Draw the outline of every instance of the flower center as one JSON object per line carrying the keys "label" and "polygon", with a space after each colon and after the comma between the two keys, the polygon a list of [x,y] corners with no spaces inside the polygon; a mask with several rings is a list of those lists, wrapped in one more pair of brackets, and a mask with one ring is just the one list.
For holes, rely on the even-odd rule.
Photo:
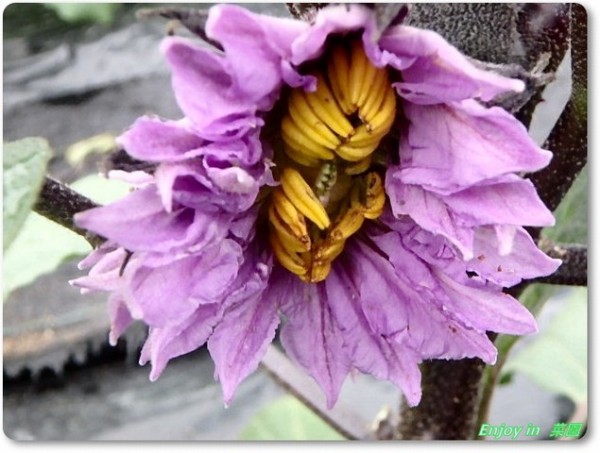
{"label": "flower center", "polygon": [[357,40],[351,43],[350,53],[344,46],[334,47],[329,55],[326,70],[313,72],[317,82],[316,92],[308,93],[301,89],[294,89],[288,98],[286,114],[280,124],[286,158],[278,160],[280,186],[272,191],[268,214],[270,227],[269,238],[275,257],[281,265],[307,282],[314,283],[324,280],[330,272],[333,260],[342,252],[346,240],[358,231],[366,219],[376,219],[381,215],[385,202],[385,192],[381,176],[372,168],[373,156],[383,138],[389,131],[395,118],[396,99],[385,68],[379,69],[371,64],[365,53],[361,42]]}

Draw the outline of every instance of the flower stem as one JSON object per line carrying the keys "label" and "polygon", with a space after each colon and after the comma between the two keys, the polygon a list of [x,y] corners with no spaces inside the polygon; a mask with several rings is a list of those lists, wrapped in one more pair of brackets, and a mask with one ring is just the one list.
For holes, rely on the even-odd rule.
{"label": "flower stem", "polygon": [[457,361],[433,360],[424,362],[421,367],[422,377],[422,397],[420,405],[410,408],[403,399],[401,410],[400,421],[397,431],[397,438],[408,440],[443,440],[474,439],[475,424],[479,402],[479,391],[485,363],[478,359],[465,359]]}

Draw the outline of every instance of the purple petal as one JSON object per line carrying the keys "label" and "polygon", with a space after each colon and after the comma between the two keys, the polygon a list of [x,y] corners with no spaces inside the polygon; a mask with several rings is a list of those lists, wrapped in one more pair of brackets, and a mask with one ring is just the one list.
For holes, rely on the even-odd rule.
{"label": "purple petal", "polygon": [[154,179],[153,175],[140,170],[129,172],[122,170],[109,170],[108,174],[107,172],[108,179],[112,180],[121,181],[126,183],[136,188],[142,188],[153,183]]}
{"label": "purple petal", "polygon": [[151,162],[178,161],[201,155],[203,146],[208,142],[192,132],[187,120],[173,121],[164,121],[150,117],[142,117],[137,119],[131,127],[116,140],[131,156],[138,159]]}
{"label": "purple petal", "polygon": [[219,322],[222,316],[222,311],[219,304],[200,305],[193,314],[179,324],[156,328],[151,328],[140,357],[140,364],[143,365],[149,361],[153,364],[150,376],[150,381],[155,381],[162,373],[170,359],[192,352],[204,345],[211,334],[215,325]]}
{"label": "purple petal", "polygon": [[172,84],[177,102],[186,116],[191,120],[198,135],[208,139],[220,140],[232,134],[240,135],[259,125],[258,119],[255,117],[256,101],[243,96],[230,72],[229,63],[224,57],[216,55],[213,51],[195,46],[192,42],[182,38],[171,37],[164,40],[162,50],[172,70]]}
{"label": "purple petal", "polygon": [[513,225],[493,225],[493,228],[496,234],[496,237],[498,241],[498,250],[501,255],[508,255],[513,249],[514,239],[517,231],[517,227]]}
{"label": "purple petal", "polygon": [[440,235],[446,238],[459,249],[465,259],[471,259],[473,255],[473,248],[474,232],[473,228],[466,228],[457,214],[450,210],[442,198],[415,185],[406,185],[393,180],[394,172],[389,170],[388,175],[393,176],[386,179],[386,187],[390,200],[390,204],[394,214],[397,217],[405,215],[409,216],[422,228],[434,234]]}
{"label": "purple petal", "polygon": [[[375,264],[378,272],[387,276],[386,280],[400,299],[405,315],[406,325],[397,324],[396,331],[389,335],[397,342],[409,346],[422,358],[449,358],[456,359],[468,357],[479,357],[488,362],[495,361],[496,351],[483,330],[474,329],[457,317],[443,303],[448,297],[440,286],[438,277],[415,256],[403,247],[399,236],[396,232],[371,235],[371,240],[378,246],[379,250],[372,250],[366,246],[355,243],[351,248],[354,261],[364,261],[366,255]],[[382,305],[388,317],[398,317],[393,313],[399,309],[387,303]],[[375,287],[367,279],[363,285],[362,294],[373,292]],[[381,253],[388,255],[389,262]]]}
{"label": "purple petal", "polygon": [[130,292],[128,300],[130,307],[135,313],[135,317],[142,318],[148,325],[162,327],[172,323],[179,323],[192,314],[200,304],[218,303],[237,277],[240,266],[242,251],[240,246],[232,240],[226,240],[199,256],[193,256],[175,261],[163,266],[151,267],[143,266],[131,271]]}
{"label": "purple petal", "polygon": [[421,106],[405,103],[405,112],[410,121],[408,141],[401,141],[400,155],[402,159],[402,167],[397,176],[406,184],[422,185],[424,188],[444,194],[452,193],[489,179],[515,172],[539,170],[548,164],[553,154],[538,147],[527,134],[526,128],[506,111],[496,107],[488,109],[471,100],[450,106]]}
{"label": "purple petal", "polygon": [[84,260],[79,265],[80,268],[92,266],[87,276],[81,277],[70,282],[73,285],[82,288],[82,294],[94,291],[115,291],[123,284],[118,273],[126,258],[126,253],[124,249],[108,250],[100,248],[94,251]]}
{"label": "purple petal", "polygon": [[489,228],[481,228],[476,232],[474,248],[476,257],[467,263],[468,268],[484,278],[504,287],[509,287],[519,283],[524,279],[529,279],[552,274],[561,264],[560,260],[550,258],[539,249],[526,231],[518,227],[514,240],[514,244],[510,254],[500,254],[497,236],[494,230]]}
{"label": "purple petal", "polygon": [[475,226],[495,224],[524,225],[531,226],[549,226],[554,224],[554,217],[540,199],[531,181],[521,179],[515,176],[513,181],[472,187],[445,197],[444,201],[453,212],[460,215],[462,223],[469,226]]}
{"label": "purple petal", "polygon": [[441,284],[449,298],[449,308],[467,324],[479,329],[518,335],[538,332],[535,319],[531,314],[520,302],[509,295],[498,291],[491,291],[468,286],[455,281],[441,272],[435,272]]}
{"label": "purple petal", "polygon": [[227,60],[228,70],[238,82],[238,88],[243,95],[256,102],[260,110],[270,109],[282,81],[282,59],[289,58],[292,42],[307,25],[295,20],[269,17],[252,13],[240,7],[231,5],[220,5],[211,9],[206,28],[208,36],[215,39],[223,46]]}
{"label": "purple petal", "polygon": [[260,183],[244,169],[238,167],[216,168],[207,168],[206,162],[197,161],[180,164],[164,164],[159,167],[155,174],[156,181],[165,210],[172,211],[174,202],[178,207],[182,205],[191,208],[204,211],[217,213],[222,210],[232,213],[241,213],[247,211],[254,203],[260,187]]}
{"label": "purple petal", "polygon": [[509,91],[523,92],[524,85],[521,81],[503,77],[492,72],[478,69],[471,64],[464,55],[435,32],[403,25],[389,28],[379,42],[381,48],[394,54],[398,57],[415,58],[414,64],[402,71],[402,82],[395,84],[400,95],[411,102],[419,104],[432,104],[478,98],[484,101],[489,101],[499,94]]}
{"label": "purple petal", "polygon": [[131,251],[156,251],[165,252],[174,248],[192,245],[198,247],[223,237],[226,232],[227,219],[223,216],[185,209],[180,209],[168,214],[164,209],[155,187],[149,187],[131,193],[119,201],[103,207],[96,208],[77,214],[74,219],[80,227],[93,231],[118,243],[123,247]]}
{"label": "purple petal", "polygon": [[273,340],[276,328],[279,322],[276,304],[263,296],[269,274],[268,270],[264,269],[264,264],[247,257],[246,269],[256,269],[250,278],[254,282],[249,285],[243,283],[248,281],[247,273],[243,271],[244,279],[238,279],[240,288],[227,298],[230,305],[224,314],[222,321],[218,324],[208,342],[208,349],[215,363],[215,375],[221,383],[225,402],[229,404],[233,398],[238,384],[256,369],[268,346]]}
{"label": "purple petal", "polygon": [[199,302],[190,298],[191,293],[195,283],[193,279],[201,276],[205,268],[198,269],[199,258],[194,257],[178,260],[161,267],[152,268],[142,266],[132,273],[129,291],[127,298],[128,305],[133,316],[138,319],[143,319],[147,325],[161,327],[172,323],[178,323],[190,316],[197,308]]}
{"label": "purple petal", "polygon": [[352,365],[362,372],[370,374],[380,379],[390,380],[400,387],[411,405],[417,405],[421,397],[419,362],[420,358],[411,348],[398,344],[388,337],[372,331],[364,313],[365,304],[361,299],[365,294],[360,292],[356,284],[357,277],[350,277],[349,273],[337,262],[325,283],[327,290],[327,296],[331,310],[341,330],[346,354],[350,357]]}
{"label": "purple petal", "polygon": [[273,275],[269,296],[279,303],[284,316],[287,320],[281,331],[281,341],[288,355],[311,375],[323,390],[326,396],[328,408],[332,408],[337,400],[342,384],[350,369],[350,364],[343,347],[343,337],[328,305],[327,295],[323,284],[316,285],[303,283],[295,275],[280,269],[278,273]]}
{"label": "purple petal", "polygon": [[323,54],[325,42],[329,35],[336,33],[345,34],[351,31],[358,30],[367,26],[372,30],[374,20],[372,12],[367,8],[361,5],[349,4],[347,5],[330,6],[319,11],[312,26],[305,31],[293,44],[293,55],[292,64],[298,65],[309,60],[313,60]]}
{"label": "purple petal", "polygon": [[112,346],[116,346],[118,339],[121,335],[132,323],[133,319],[122,296],[118,293],[112,293],[108,300],[109,314],[111,321],[111,326],[109,336],[109,342]]}

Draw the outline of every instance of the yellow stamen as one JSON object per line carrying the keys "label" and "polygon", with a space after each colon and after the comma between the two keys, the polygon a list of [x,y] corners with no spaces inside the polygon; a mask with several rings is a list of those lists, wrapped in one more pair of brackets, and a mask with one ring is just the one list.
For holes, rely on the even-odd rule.
{"label": "yellow stamen", "polygon": [[383,183],[380,176],[376,173],[372,172],[367,174],[366,178],[366,198],[364,216],[369,219],[376,219],[382,214],[385,203],[385,191]]}
{"label": "yellow stamen", "polygon": [[282,137],[285,143],[293,150],[297,150],[300,154],[312,159],[319,159],[328,160],[334,158],[334,153],[321,144],[306,136],[302,132],[302,131],[290,117],[286,115],[282,122]]}
{"label": "yellow stamen", "polygon": [[303,260],[296,254],[290,253],[284,248],[280,241],[279,236],[275,234],[269,235],[269,240],[274,254],[280,264],[294,274],[301,276],[306,273],[305,264]]}
{"label": "yellow stamen", "polygon": [[281,244],[285,249],[291,253],[297,253],[310,251],[311,245],[310,236],[297,236],[291,231],[290,227],[285,224],[277,213],[272,204],[269,208],[268,213],[269,222],[275,229],[274,233],[278,236]]}
{"label": "yellow stamen", "polygon": [[358,102],[368,66],[372,66],[368,60],[362,46],[362,42],[358,41],[354,41],[352,44],[352,60],[349,77],[350,101],[352,106],[358,107]]}
{"label": "yellow stamen", "polygon": [[359,205],[354,205],[349,208],[338,222],[334,225],[329,234],[335,241],[339,241],[347,239],[358,231],[364,222],[363,207]]}
{"label": "yellow stamen", "polygon": [[310,241],[305,218],[294,206],[290,200],[286,197],[281,188],[275,188],[272,193],[272,204],[276,210],[279,216],[288,226],[296,237],[300,238],[305,237]]}
{"label": "yellow stamen", "polygon": [[350,62],[344,48],[339,48],[334,51],[331,56],[331,61],[327,69],[328,76],[331,83],[332,89],[338,102],[344,113],[348,115],[354,112],[350,101],[349,78]]}
{"label": "yellow stamen", "polygon": [[317,74],[317,90],[313,93],[305,93],[308,102],[310,106],[321,120],[326,124],[337,134],[341,137],[346,137],[352,134],[354,128],[345,116],[334,95],[329,88],[325,79],[322,74]]}
{"label": "yellow stamen", "polygon": [[310,106],[304,93],[300,90],[295,90],[291,95],[288,106],[291,117],[300,129],[303,132],[316,142],[328,148],[334,148],[340,143],[339,139],[329,128],[316,114]]}
{"label": "yellow stamen", "polygon": [[357,162],[354,162],[348,165],[343,171],[348,175],[358,175],[368,170],[372,163],[372,155],[370,155],[365,158]]}
{"label": "yellow stamen", "polygon": [[313,190],[298,171],[290,167],[286,167],[283,171],[281,177],[281,186],[286,197],[291,201],[295,208],[314,223],[318,228],[322,230],[328,227],[331,222],[325,209]]}
{"label": "yellow stamen", "polygon": [[285,152],[290,158],[281,170],[279,178],[281,185],[273,190],[268,212],[270,241],[275,257],[280,264],[305,282],[314,283],[323,281],[331,271],[333,261],[342,253],[346,241],[358,232],[366,220],[375,220],[382,214],[386,199],[385,190],[382,179],[377,172],[370,170],[381,141],[388,134],[396,115],[396,94],[389,82],[386,68],[375,67],[368,59],[360,41],[354,41],[349,51],[340,45],[328,55],[327,71],[311,73],[317,80],[316,91],[309,93],[299,89],[293,90],[287,100],[288,112],[282,119],[281,128]]}

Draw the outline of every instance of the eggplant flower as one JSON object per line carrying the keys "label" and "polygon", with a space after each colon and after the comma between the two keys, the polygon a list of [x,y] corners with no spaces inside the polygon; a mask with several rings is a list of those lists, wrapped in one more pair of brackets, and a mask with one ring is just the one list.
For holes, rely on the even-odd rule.
{"label": "eggplant flower", "polygon": [[152,362],[151,380],[158,378],[169,360],[207,344],[227,404],[242,380],[255,370],[279,327],[281,344],[291,359],[315,379],[333,407],[346,376],[355,370],[396,383],[412,406],[421,398],[419,363],[424,360],[478,357],[490,364],[496,360],[496,350],[485,331],[525,335],[537,331],[535,319],[517,300],[501,291],[523,280],[550,274],[561,264],[541,252],[523,227],[552,225],[553,217],[523,174],[544,168],[552,154],[538,147],[515,118],[501,108],[482,104],[505,92],[524,90],[522,82],[479,69],[436,33],[399,24],[377,33],[373,11],[361,5],[328,6],[319,12],[312,23],[261,16],[233,5],[211,7],[205,32],[219,50],[179,37],[167,37],[161,47],[172,72],[173,90],[184,117],[174,122],[148,116],[138,119],[118,140],[130,156],[156,165],[154,173],[126,175],[138,187],[119,202],[78,214],[77,224],[107,238],[107,242],[81,263],[90,274],[73,282],[84,289],[110,291],[111,343],[136,319],[150,326],[140,363]]}

